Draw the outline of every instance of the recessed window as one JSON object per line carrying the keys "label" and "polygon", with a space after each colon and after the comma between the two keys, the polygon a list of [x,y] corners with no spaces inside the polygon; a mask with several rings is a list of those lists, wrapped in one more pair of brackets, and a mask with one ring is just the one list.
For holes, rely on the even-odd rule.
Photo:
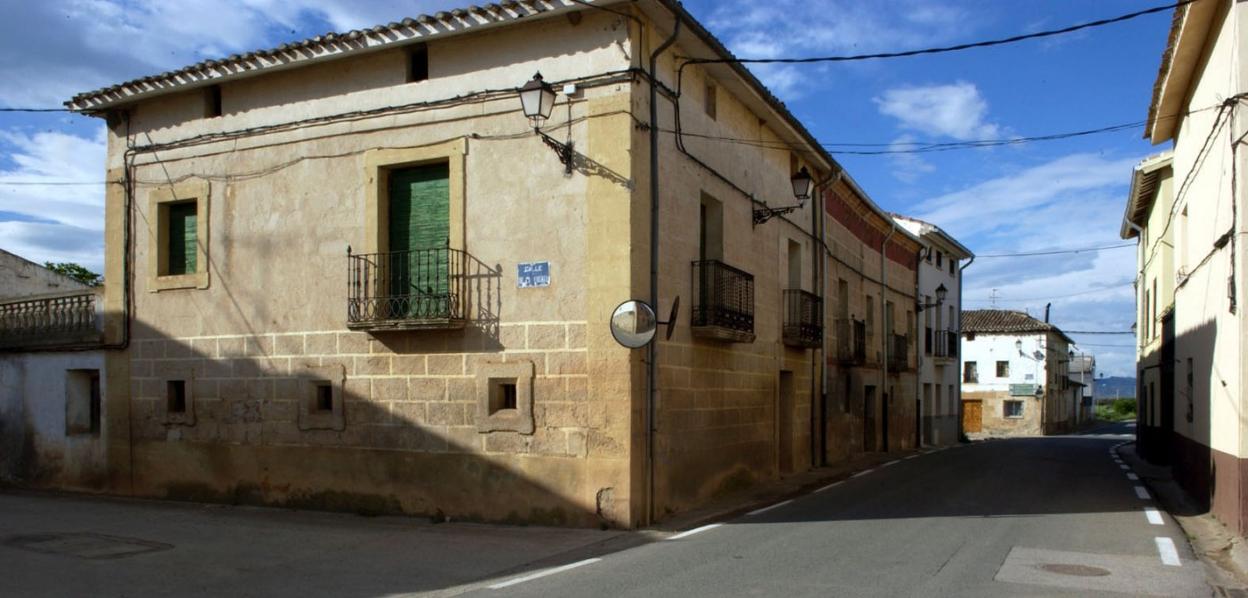
{"label": "recessed window", "polygon": [[971,361],[967,361],[964,365],[964,371],[963,382],[970,383],[978,383],[977,366],[977,362]]}
{"label": "recessed window", "polygon": [[949,272],[951,276],[956,276],[956,267],[957,261],[953,259],[949,259]]}
{"label": "recessed window", "polygon": [[1019,418],[1023,417],[1023,410],[1024,406],[1022,401],[1014,400],[1004,401],[1004,417],[1009,418]]}
{"label": "recessed window", "polygon": [[704,107],[706,115],[710,117],[714,121],[717,117],[717,87],[712,83],[708,82],[705,86],[704,97]]}
{"label": "recessed window", "polygon": [[408,53],[408,62],[407,83],[418,82],[427,80],[429,76],[428,49],[426,44],[417,44],[410,49]]}
{"label": "recessed window", "polygon": [[198,206],[195,200],[170,202],[160,204],[161,220],[164,230],[164,245],[162,249],[165,264],[160,275],[173,276],[196,273],[198,269]]}
{"label": "recessed window", "polygon": [[315,397],[314,409],[319,412],[333,412],[333,389],[332,384],[328,381],[317,381],[313,383],[314,387]]}
{"label": "recessed window", "polygon": [[997,361],[996,366],[997,378],[1008,378],[1010,374],[1009,373],[1009,361]]}
{"label": "recessed window", "polygon": [[204,99],[205,105],[205,118],[221,117],[223,113],[222,108],[222,93],[219,85],[212,85],[205,89],[205,95]]}
{"label": "recessed window", "polygon": [[187,410],[186,382],[183,380],[168,380],[166,383],[166,396],[167,412],[171,414],[184,414]]}
{"label": "recessed window", "polygon": [[67,370],[66,387],[66,435],[98,435],[100,430],[101,404],[100,379],[99,370],[91,369]]}
{"label": "recessed window", "polygon": [[943,255],[940,251],[936,251],[936,265],[938,268],[943,266]]}
{"label": "recessed window", "polygon": [[518,406],[518,394],[516,381],[511,379],[490,379],[490,415],[503,410],[515,410]]}

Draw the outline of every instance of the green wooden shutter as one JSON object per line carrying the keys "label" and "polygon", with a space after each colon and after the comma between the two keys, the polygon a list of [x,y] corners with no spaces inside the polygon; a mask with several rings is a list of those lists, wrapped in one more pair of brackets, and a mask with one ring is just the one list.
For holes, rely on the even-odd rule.
{"label": "green wooden shutter", "polygon": [[410,296],[410,303],[405,317],[445,317],[450,310],[449,292],[450,286],[449,275],[449,167],[444,163],[390,171],[389,196],[389,241],[391,272],[391,295]]}
{"label": "green wooden shutter", "polygon": [[188,274],[197,272],[197,205],[195,201],[170,204],[168,208],[168,249],[167,262],[169,275],[177,275]]}

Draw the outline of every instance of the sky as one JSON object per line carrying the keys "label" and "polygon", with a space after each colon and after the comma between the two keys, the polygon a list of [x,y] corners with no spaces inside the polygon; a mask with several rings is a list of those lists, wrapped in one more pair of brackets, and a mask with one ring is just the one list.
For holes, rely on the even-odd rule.
{"label": "sky", "polygon": [[[832,153],[879,206],[935,223],[981,256],[966,271],[964,309],[997,306],[1041,315],[1051,301],[1053,322],[1067,331],[1128,331],[1133,323],[1135,253],[1129,248],[1022,258],[989,258],[995,254],[1122,245],[1118,232],[1134,163],[1163,150],[1142,139],[1143,127],[1077,138],[990,148],[920,154],[854,155],[845,150],[907,149],[911,143],[1030,137],[1144,121],[1171,17],[1169,11],[1118,24],[1049,39],[949,54],[847,63],[751,66],[821,142],[832,145]],[[49,0],[9,1],[0,34],[0,108],[56,108],[76,93],[230,54],[273,46],[327,32],[365,27],[472,3],[464,0]],[[1097,20],[1158,5],[1164,1],[1084,0],[689,0],[685,6],[741,58],[805,57],[905,50],[1011,36]],[[0,247],[36,261],[73,261],[102,272],[103,185],[48,185],[103,180],[104,130],[100,120],[62,113],[0,113]],[[1134,353],[1131,335],[1072,335],[1107,375],[1133,375]]]}

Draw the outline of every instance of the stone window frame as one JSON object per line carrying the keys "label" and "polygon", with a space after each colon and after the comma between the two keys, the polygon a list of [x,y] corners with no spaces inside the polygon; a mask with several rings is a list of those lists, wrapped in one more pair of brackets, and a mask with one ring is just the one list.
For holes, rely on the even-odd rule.
{"label": "stone window frame", "polygon": [[406,167],[443,163],[448,164],[449,242],[450,249],[465,250],[466,192],[465,166],[468,140],[462,138],[425,147],[396,149],[371,149],[364,153],[365,179],[365,232],[364,245],[358,253],[376,253],[388,251],[388,201],[389,171]]}
{"label": "stone window frame", "polygon": [[[298,376],[301,385],[297,425],[300,430],[330,430],[341,431],[345,429],[345,405],[343,391],[346,376],[344,366],[340,364],[323,366],[307,366]],[[331,411],[317,410],[317,387],[327,381],[331,387]]]}
{"label": "stone window frame", "polygon": [[[191,180],[154,190],[149,194],[147,218],[150,223],[148,245],[148,274],[147,281],[149,292],[156,292],[179,289],[207,289],[210,283],[209,262],[211,186],[207,180]],[[168,242],[168,224],[166,212],[161,205],[186,201],[196,201],[196,272],[179,275],[165,275],[167,255],[165,249]]]}
{"label": "stone window frame", "polygon": [[[1010,399],[1003,401],[1003,409],[1002,414],[1004,419],[1021,419],[1025,417],[1025,402],[1021,400]],[[1018,406],[1017,415],[1010,415],[1010,404],[1015,404]]]}
{"label": "stone window frame", "polygon": [[[157,417],[166,425],[194,426],[196,422],[194,392],[195,372],[192,366],[168,366],[163,369],[159,378],[159,395],[156,407]],[[169,381],[184,381],[185,408],[183,412],[169,412],[168,407],[168,395]]]}
{"label": "stone window frame", "polygon": [[[478,366],[476,376],[477,414],[476,420],[479,433],[500,432],[513,432],[530,435],[536,431],[533,413],[534,398],[533,391],[535,372],[534,364],[530,361],[501,363],[483,363]],[[516,388],[516,408],[491,412],[491,390],[495,381],[514,381]]]}

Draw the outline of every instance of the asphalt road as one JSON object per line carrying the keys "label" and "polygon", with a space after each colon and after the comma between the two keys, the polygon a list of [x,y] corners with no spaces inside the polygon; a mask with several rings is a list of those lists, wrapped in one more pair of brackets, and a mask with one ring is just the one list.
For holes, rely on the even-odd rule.
{"label": "asphalt road", "polygon": [[990,441],[923,454],[894,462],[822,490],[721,524],[714,524],[631,549],[581,559],[570,553],[561,564],[483,583],[472,593],[482,595],[539,596],[1057,596],[1123,595],[1210,596],[1211,589],[1180,528],[1154,502],[1126,466],[1116,462],[1112,447],[1131,438],[1123,425],[1080,436]]}

